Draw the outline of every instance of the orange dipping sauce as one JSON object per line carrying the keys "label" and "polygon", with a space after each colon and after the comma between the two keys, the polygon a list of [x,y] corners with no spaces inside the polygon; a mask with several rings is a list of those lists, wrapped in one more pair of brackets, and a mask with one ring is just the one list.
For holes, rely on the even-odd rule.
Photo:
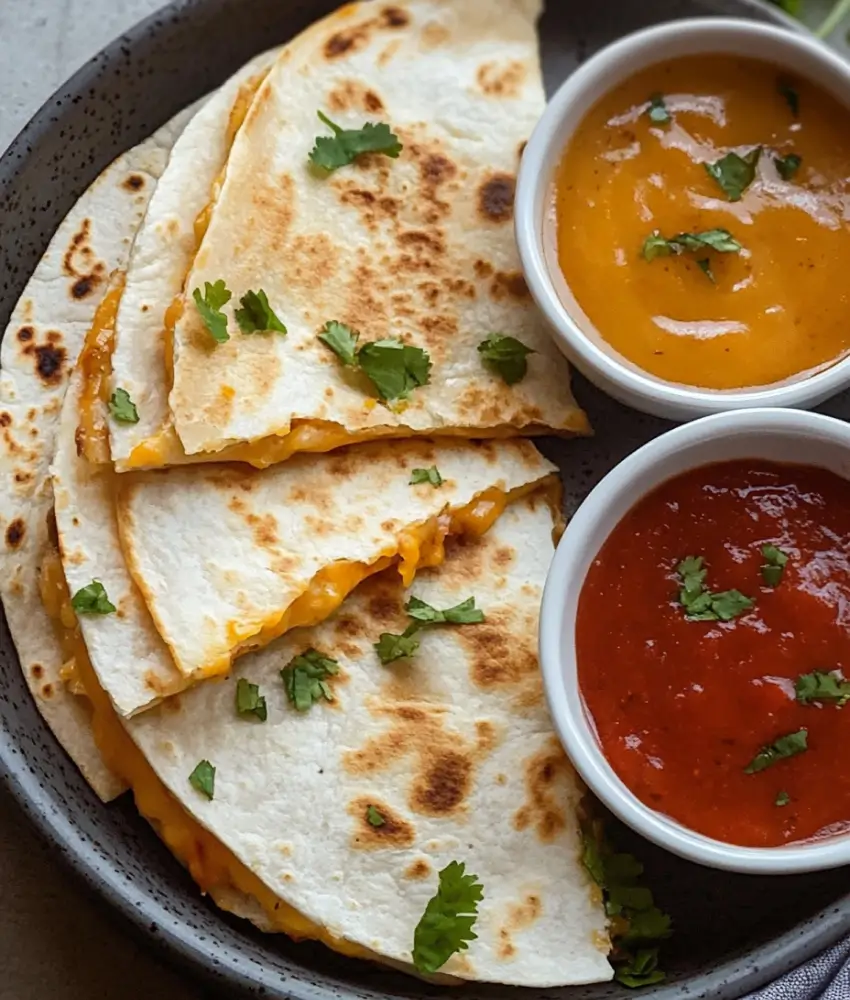
{"label": "orange dipping sauce", "polygon": [[[836,700],[801,700],[796,687],[800,676],[835,671],[829,684],[850,677],[850,482],[821,469],[751,460],[708,465],[672,479],[638,502],[614,529],[589,570],[580,595],[576,631],[579,685],[605,756],[624,783],[648,806],[677,820],[690,829],[730,844],[770,847],[850,828],[850,704],[838,708]],[[704,558],[704,587],[716,594],[736,589],[755,603],[731,620],[687,620],[677,568],[688,555]],[[805,730],[806,748],[747,774],[747,768],[765,747]],[[771,587],[762,573],[765,544],[773,544],[788,557],[778,583]]]}
{"label": "orange dipping sauce", "polygon": [[[566,150],[556,176],[554,240],[561,271],[576,300],[604,341],[637,367],[670,382],[718,390],[760,386],[802,378],[832,364],[850,352],[850,284],[845,277],[850,255],[850,111],[820,88],[804,80],[784,78],[780,68],[755,60],[719,55],[679,59],[644,70],[603,97],[583,121]],[[680,233],[699,233],[719,228],[728,230],[741,246],[740,252],[720,252],[708,248],[645,260],[641,249],[654,231],[669,239]],[[754,179],[734,202],[705,168],[731,152],[744,156],[761,146]],[[670,120],[652,121],[650,100],[657,94]],[[789,155],[803,158],[795,169]],[[790,176],[783,180],[777,158]]]}

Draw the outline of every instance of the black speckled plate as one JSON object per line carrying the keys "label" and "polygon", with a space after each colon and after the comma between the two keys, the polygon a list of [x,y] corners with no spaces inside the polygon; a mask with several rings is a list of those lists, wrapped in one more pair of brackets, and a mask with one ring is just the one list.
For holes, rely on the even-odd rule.
{"label": "black speckled plate", "polygon": [[[94,797],[41,722],[22,679],[5,623],[0,636],[0,761],[6,783],[32,819],[79,874],[163,950],[233,992],[301,1000],[436,996],[439,991],[409,978],[340,957],[318,945],[294,945],[283,937],[262,936],[243,923],[225,918],[202,899],[194,885],[126,800],[105,808]],[[289,37],[334,6],[333,0],[181,0],[133,29],[90,62],[45,105],[0,162],[0,322],[3,326],[55,228],[86,186],[118,154],[147,136],[174,113],[217,85],[255,53]],[[642,995],[659,999],[739,997],[818,952],[850,930],[850,870],[784,878],[736,876],[703,869],[674,858],[622,831],[622,841],[644,858],[659,902],[674,915],[677,930],[665,953],[669,982]],[[547,81],[553,89],[588,53],[620,35],[655,21],[690,15],[738,15],[782,22],[784,17],[758,0],[551,0],[542,33]],[[573,506],[617,460],[666,426],[662,422],[635,415],[580,383],[579,391],[598,431],[597,438],[553,447],[563,466],[568,495]],[[586,1000],[633,995],[614,984],[537,992],[538,1000]],[[462,990],[466,1000],[507,1000],[523,991],[472,985]],[[850,409],[846,398],[825,408],[848,418]]]}

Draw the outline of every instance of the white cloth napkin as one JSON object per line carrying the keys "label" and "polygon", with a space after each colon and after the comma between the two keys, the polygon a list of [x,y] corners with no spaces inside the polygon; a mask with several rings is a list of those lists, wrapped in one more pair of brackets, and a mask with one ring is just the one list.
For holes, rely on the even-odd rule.
{"label": "white cloth napkin", "polygon": [[850,937],[767,986],[748,995],[744,1000],[850,1000]]}

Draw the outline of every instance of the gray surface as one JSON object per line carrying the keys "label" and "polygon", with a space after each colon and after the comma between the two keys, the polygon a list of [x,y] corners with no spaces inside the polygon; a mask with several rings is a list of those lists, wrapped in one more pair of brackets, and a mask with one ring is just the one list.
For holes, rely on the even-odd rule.
{"label": "gray surface", "polygon": [[[263,984],[278,997],[281,989],[303,997],[379,996],[383,990],[418,999],[429,994],[413,981],[372,972],[366,966],[343,962],[326,951],[260,938],[212,916],[150,833],[127,806],[106,810],[95,804],[39,726],[10,657],[1,656],[0,714],[7,733],[2,757],[43,825],[76,854],[78,866],[126,911],[141,914],[140,925],[156,922],[156,936],[203,961],[215,975]],[[69,198],[107,152],[139,139],[182,100],[197,95],[231,64],[275,40],[289,10],[299,25],[332,2],[323,0],[203,0],[208,29],[200,42],[196,23],[184,16],[164,19],[162,28],[93,72],[89,138],[82,138],[80,116],[63,100],[55,112],[70,129],[68,142],[56,145],[45,128],[31,133],[38,152],[21,163],[20,208],[0,225],[7,295],[32,266],[57,220],[39,197]],[[644,845],[640,849],[662,902],[681,917],[669,955],[672,984],[652,995],[669,998],[685,995],[675,982],[703,973],[690,996],[729,997],[833,940],[850,919],[850,903],[839,898],[850,882],[847,872],[783,882],[728,877],[692,868]],[[0,886],[1,997],[151,997],[179,1000],[192,995],[136,951],[104,915],[88,906],[57,871],[48,851],[34,845],[28,831],[9,816],[12,804],[0,799]],[[80,2],[0,0],[0,122],[3,142],[76,62],[154,5],[154,0]],[[560,79],[580,56],[618,32],[653,18],[699,12],[740,12],[748,0],[659,0],[653,3],[607,0],[602,5],[551,5],[544,41],[550,80]],[[595,441],[572,445],[566,465],[570,499],[574,503],[603,471],[662,425],[629,414],[585,389],[600,434]],[[507,998],[509,992],[469,987],[467,997]],[[547,996],[600,997],[611,994],[605,987]],[[805,913],[814,918],[794,930],[789,925]],[[745,957],[746,944],[762,946],[755,958]],[[116,103],[115,88],[131,96]],[[237,9],[241,31],[232,31]],[[181,0],[184,8],[200,0]]]}
{"label": "gray surface", "polygon": [[[47,996],[67,1000],[152,1000],[197,1000],[202,992],[183,977],[162,967],[141,944],[132,939],[101,902],[92,899],[33,833],[6,791],[0,787],[0,995],[11,1000],[44,1000]],[[0,151],[5,148],[46,99],[77,67],[130,25],[160,7],[160,0],[0,0]]]}

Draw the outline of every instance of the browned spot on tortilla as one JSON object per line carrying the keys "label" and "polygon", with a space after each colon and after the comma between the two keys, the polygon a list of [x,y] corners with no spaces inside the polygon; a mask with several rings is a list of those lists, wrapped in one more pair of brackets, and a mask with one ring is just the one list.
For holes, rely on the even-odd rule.
{"label": "browned spot on tortilla", "polygon": [[20,518],[16,518],[8,525],[5,535],[6,543],[7,547],[13,549],[18,548],[23,540],[25,533],[25,526],[24,521]]}
{"label": "browned spot on tortilla", "polygon": [[417,812],[425,815],[442,816],[454,813],[467,796],[471,786],[473,763],[468,754],[451,750],[433,751],[423,770],[415,777],[411,790],[411,807]]}
{"label": "browned spot on tortilla", "polygon": [[350,80],[344,80],[337,83],[329,95],[327,103],[330,110],[334,112],[347,111],[358,111],[368,114],[376,114],[384,111],[384,104],[379,95],[373,90],[356,81]]}
{"label": "browned spot on tortilla", "polygon": [[503,786],[507,784],[507,776],[503,773],[498,773],[495,779],[497,784]]}
{"label": "browned spot on tortilla", "polygon": [[409,24],[411,19],[409,14],[405,10],[392,6],[384,8],[381,12],[381,23],[383,27],[396,29],[405,27]]}
{"label": "browned spot on tortilla", "polygon": [[62,335],[57,331],[49,331],[46,335],[46,341],[40,345],[29,340],[22,351],[23,355],[33,359],[36,373],[45,385],[50,386],[58,385],[62,380],[64,372],[63,370],[67,359],[67,351],[61,343]]}
{"label": "browned spot on tortilla", "polygon": [[5,411],[0,414],[0,426],[4,427],[8,427],[12,424],[13,420],[11,414]]}
{"label": "browned spot on tortilla", "polygon": [[52,683],[45,683],[41,689],[41,693],[44,698],[48,699],[52,698],[54,691]]}
{"label": "browned spot on tortilla", "polygon": [[512,958],[515,954],[516,950],[511,940],[508,931],[504,928],[499,929],[499,943],[497,953],[499,958],[505,960]]}
{"label": "browned spot on tortilla", "polygon": [[336,32],[327,39],[324,48],[325,58],[330,61],[360,50],[368,43],[370,34],[371,22],[366,22],[357,26]]}
{"label": "browned spot on tortilla", "polygon": [[498,930],[499,944],[498,954],[501,959],[508,959],[514,955],[516,950],[512,942],[512,934],[526,930],[533,925],[542,913],[542,900],[536,893],[527,893],[520,904],[513,903],[508,906],[505,924]]}
{"label": "browned spot on tortilla", "polygon": [[427,878],[431,873],[431,867],[427,860],[423,858],[419,858],[410,864],[404,872],[404,877],[411,880],[421,880]]}
{"label": "browned spot on tortilla", "polygon": [[94,276],[84,276],[75,281],[72,286],[71,293],[74,298],[79,300],[85,298],[94,290],[96,283]]}
{"label": "browned spot on tortilla", "polygon": [[257,545],[262,548],[274,548],[280,539],[277,532],[278,523],[271,513],[263,515],[249,514],[245,517],[247,524],[251,527],[253,536]]}
{"label": "browned spot on tortilla", "polygon": [[458,632],[458,638],[467,650],[471,680],[478,688],[527,688],[527,701],[543,695],[536,650],[536,618],[531,612],[524,616],[510,609],[498,609],[488,613],[485,623],[466,626]]}
{"label": "browned spot on tortilla", "polygon": [[30,326],[22,326],[17,332],[17,338],[20,343],[29,343],[34,337],[34,329]]}
{"label": "browned spot on tortilla", "polygon": [[492,721],[484,719],[476,721],[475,725],[478,749],[483,753],[488,753],[495,749],[498,742],[498,736],[497,729]]}
{"label": "browned spot on tortilla", "polygon": [[310,532],[319,537],[326,537],[332,534],[335,530],[335,523],[329,519],[307,514],[305,518],[305,523]]}
{"label": "browned spot on tortilla", "polygon": [[32,473],[26,470],[17,470],[14,475],[15,483],[22,484],[32,481],[33,477]]}
{"label": "browned spot on tortilla", "polygon": [[130,191],[139,191],[145,186],[145,178],[139,174],[135,173],[128,176],[123,183],[124,188]]}
{"label": "browned spot on tortilla", "polygon": [[477,81],[480,88],[486,95],[507,98],[519,97],[527,72],[525,65],[516,59],[507,63],[489,62],[481,65],[477,74]]}
{"label": "browned spot on tortilla", "polygon": [[516,551],[511,547],[506,545],[497,548],[492,557],[493,564],[498,568],[503,570],[508,568],[512,563],[516,556]]}
{"label": "browned spot on tortilla", "polygon": [[[367,605],[369,618],[375,623],[383,627],[393,624],[403,617],[403,608],[401,599],[396,587],[392,590],[380,588],[369,600]],[[375,589],[378,584],[373,584],[371,589]]]}
{"label": "browned spot on tortilla", "polygon": [[426,185],[435,186],[445,183],[455,177],[457,173],[457,166],[442,153],[428,153],[420,160],[420,169],[422,180]]}
{"label": "browned spot on tortilla", "polygon": [[34,679],[39,680],[43,676],[44,670],[43,665],[36,663],[31,666],[30,670],[32,675]]}
{"label": "browned spot on tortilla", "polygon": [[543,842],[552,842],[566,826],[566,817],[557,792],[571,772],[571,767],[557,739],[553,736],[547,741],[547,745],[530,758],[525,765],[526,802],[514,815],[514,826],[519,832],[533,825],[539,839]]}
{"label": "browned spot on tortilla", "polygon": [[72,279],[71,290],[72,297],[78,300],[82,299],[93,293],[103,282],[106,276],[106,267],[104,263],[95,259],[94,254],[89,242],[91,233],[91,219],[85,218],[72,238],[70,244],[63,257],[63,270],[66,276]]}
{"label": "browned spot on tortilla", "polygon": [[491,294],[498,302],[507,299],[511,299],[522,302],[530,300],[530,293],[522,273],[518,271],[510,272],[496,272],[490,287]]}
{"label": "browned spot on tortilla", "polygon": [[287,285],[291,287],[297,287],[316,292],[335,278],[339,264],[339,249],[325,232],[311,235],[299,235],[293,239],[281,264]]}
{"label": "browned spot on tortilla", "polygon": [[[144,682],[146,687],[159,697],[165,697],[168,693],[168,688],[158,676],[154,672],[149,670],[144,674]],[[170,698],[166,700],[170,702],[174,700]],[[172,705],[171,707],[176,707]]]}
{"label": "browned spot on tortilla", "polygon": [[[384,848],[400,848],[412,846],[414,840],[415,830],[411,824],[398,815],[382,801],[374,797],[359,796],[348,803],[348,812],[356,822],[351,841],[351,847],[360,850],[372,850]],[[382,825],[374,826],[368,822],[367,813],[370,806],[374,807],[380,814],[384,821]]]}
{"label": "browned spot on tortilla", "polygon": [[338,643],[343,643],[347,639],[353,639],[362,637],[365,633],[363,624],[359,618],[350,615],[342,614],[335,619],[334,626],[335,637]]}
{"label": "browned spot on tortilla", "polygon": [[494,272],[494,267],[488,262],[480,259],[475,261],[474,266],[474,270],[477,277],[482,280],[485,280],[491,276]]}
{"label": "browned spot on tortilla", "polygon": [[481,217],[486,221],[497,223],[505,223],[512,220],[516,181],[514,176],[506,173],[495,173],[481,185],[478,194],[478,210]]}

